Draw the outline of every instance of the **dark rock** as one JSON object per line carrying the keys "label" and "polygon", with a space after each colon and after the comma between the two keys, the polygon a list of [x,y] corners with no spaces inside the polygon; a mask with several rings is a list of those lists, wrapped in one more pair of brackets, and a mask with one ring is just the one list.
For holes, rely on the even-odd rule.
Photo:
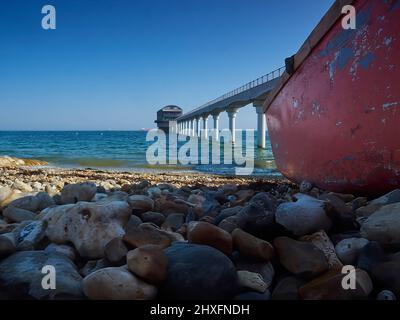
{"label": "dark rock", "polygon": [[380,205],[382,206],[395,203],[400,202],[400,189],[396,189],[370,202],[370,205]]}
{"label": "dark rock", "polygon": [[18,208],[33,212],[38,212],[46,208],[53,206],[55,203],[52,197],[50,197],[47,193],[41,192],[40,192],[35,195],[22,197],[15,200],[8,205]]}
{"label": "dark rock", "polygon": [[392,292],[388,290],[384,290],[377,294],[377,300],[385,300],[390,301],[397,300],[395,294]]}
{"label": "dark rock", "polygon": [[239,221],[240,219],[237,215],[226,218],[219,223],[218,227],[224,230],[229,233],[230,233],[234,230],[239,227]]}
{"label": "dark rock", "polygon": [[107,259],[103,258],[102,259],[96,260],[90,260],[84,265],[82,269],[79,270],[79,273],[84,277],[85,277],[90,274],[101,269],[108,268],[106,267],[111,267],[112,265]]}
{"label": "dark rock", "polygon": [[219,225],[221,221],[227,218],[235,215],[239,213],[242,209],[242,207],[240,206],[236,206],[234,207],[228,208],[221,210],[221,211],[215,218],[214,223],[215,225]]}
{"label": "dark rock", "polygon": [[247,301],[265,301],[270,300],[271,295],[269,290],[267,290],[263,293],[255,292],[254,291],[244,292],[234,297],[234,300]]}
{"label": "dark rock", "polygon": [[271,195],[271,194],[264,192],[260,192],[250,199],[249,203],[251,204],[255,204],[261,207],[266,211],[273,212],[275,212],[278,206],[276,198]]}
{"label": "dark rock", "polygon": [[139,217],[135,215],[131,215],[128,222],[126,226],[126,231],[130,230],[130,229],[138,227],[139,225],[143,223],[143,222]]}
{"label": "dark rock", "polygon": [[109,261],[114,264],[119,264],[119,263],[123,264],[125,261],[126,254],[128,253],[128,250],[122,239],[123,238],[118,237],[113,239],[107,243],[104,249],[105,253],[104,254],[108,261]]}
{"label": "dark rock", "polygon": [[2,258],[9,255],[13,253],[17,250],[16,246],[16,242],[15,237],[13,233],[6,233],[0,235],[0,258]]}
{"label": "dark rock", "polygon": [[151,222],[159,226],[160,226],[164,223],[165,219],[165,217],[163,214],[156,212],[149,211],[144,213],[141,216],[143,222]]}
{"label": "dark rock", "polygon": [[17,250],[21,251],[36,250],[40,242],[45,236],[46,228],[45,224],[41,221],[24,221],[13,231],[16,241],[17,246]]}
{"label": "dark rock", "polygon": [[383,289],[387,289],[392,291],[398,296],[400,296],[400,262],[396,261],[390,261],[386,262],[380,263],[371,267],[371,275],[374,281],[378,285]]}
{"label": "dark rock", "polygon": [[18,208],[12,206],[8,206],[4,211],[3,209],[3,216],[9,220],[10,221],[15,222],[19,222],[17,223],[27,220],[33,220],[36,218],[36,214],[30,211],[24,209]]}
{"label": "dark rock", "polygon": [[297,277],[291,276],[287,276],[279,281],[274,289],[272,293],[271,299],[274,300],[298,300],[300,299],[298,291],[298,289],[306,283],[305,280]]}
{"label": "dark rock", "polygon": [[183,224],[185,221],[185,215],[181,213],[172,213],[174,214],[169,214],[166,218],[162,226],[162,229],[167,230],[175,231],[179,229]]}
{"label": "dark rock", "polygon": [[[327,193],[329,194],[324,194],[319,197],[319,199],[325,201],[331,205],[330,214],[330,218],[331,218],[336,229],[341,230],[352,230],[358,226],[356,222],[355,215],[354,215],[351,207],[346,205],[345,201],[344,201],[333,193]],[[329,210],[328,213],[329,215]]]}
{"label": "dark rock", "polygon": [[371,215],[362,223],[361,230],[361,235],[365,238],[372,241],[376,241],[384,246],[391,247],[400,248],[400,202],[392,204],[386,205],[381,208],[377,211]]}
{"label": "dark rock", "polygon": [[301,182],[299,186],[299,191],[302,193],[306,193],[311,191],[313,187],[313,184],[311,182],[307,181],[306,182],[305,180]]}
{"label": "dark rock", "polygon": [[274,237],[275,235],[274,229],[276,224],[275,225],[275,221],[274,212],[266,211],[260,202],[255,201],[247,205],[236,215],[239,219],[238,224],[241,229],[253,235],[262,239]]}
{"label": "dark rock", "polygon": [[218,250],[208,246],[179,243],[174,243],[171,247],[167,248],[165,252],[168,258],[168,268],[167,277],[160,287],[160,297],[165,299],[174,300],[207,300],[230,299],[234,297],[238,291],[237,282],[237,274],[234,266],[230,259]]}
{"label": "dark rock", "polygon": [[289,271],[294,274],[306,277],[314,277],[328,270],[329,267],[327,259],[322,251],[312,244],[298,241],[285,237],[279,237],[274,240],[274,246],[278,254],[280,263]]}
{"label": "dark rock", "polygon": [[128,202],[132,210],[133,215],[134,214],[139,215],[145,212],[152,211],[154,208],[154,201],[149,197],[142,195],[132,195],[128,197]]}
{"label": "dark rock", "polygon": [[373,266],[382,262],[386,262],[390,259],[387,257],[379,243],[372,241],[367,244],[359,251],[357,263],[357,267],[366,271],[370,273],[372,270]]}
{"label": "dark rock", "polygon": [[[82,279],[72,261],[64,255],[53,253],[46,253],[43,251],[25,251],[23,252],[18,252],[12,255],[0,262],[0,283],[2,283],[0,291],[3,291],[8,298],[21,299],[27,298],[42,299],[66,299],[71,298],[76,299],[82,297],[81,286]],[[54,266],[56,273],[56,288],[53,290],[46,290],[41,287],[42,279],[46,275],[41,272],[43,267],[47,265]]]}

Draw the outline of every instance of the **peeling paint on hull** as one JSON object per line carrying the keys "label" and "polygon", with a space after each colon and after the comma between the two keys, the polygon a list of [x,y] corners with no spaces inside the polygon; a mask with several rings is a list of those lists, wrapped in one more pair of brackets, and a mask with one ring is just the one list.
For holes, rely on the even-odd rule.
{"label": "peeling paint on hull", "polygon": [[380,194],[400,187],[400,1],[378,0],[360,0],[353,3],[357,10],[357,30],[351,31],[342,29],[340,19],[322,39],[274,99],[266,113],[270,138],[275,159],[279,170],[288,178],[297,182],[307,180],[322,188],[338,192],[371,195]]}

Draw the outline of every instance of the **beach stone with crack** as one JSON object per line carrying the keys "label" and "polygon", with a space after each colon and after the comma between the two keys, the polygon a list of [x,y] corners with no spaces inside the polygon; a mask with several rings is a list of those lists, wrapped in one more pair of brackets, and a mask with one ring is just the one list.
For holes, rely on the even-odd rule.
{"label": "beach stone with crack", "polygon": [[132,209],[132,213],[137,215],[141,215],[143,213],[148,211],[152,211],[154,208],[154,201],[150,197],[143,195],[132,195],[128,197],[128,202]]}
{"label": "beach stone with crack", "polygon": [[321,230],[321,231],[315,233],[311,235],[307,235],[300,238],[299,240],[305,242],[311,243],[323,252],[328,262],[329,269],[341,269],[343,266],[342,262],[339,259],[336,253],[335,248],[333,244],[328,236],[325,231]]}
{"label": "beach stone with crack", "polygon": [[270,261],[274,256],[274,249],[272,245],[268,242],[255,237],[248,233],[238,228],[232,232],[233,244],[234,248],[238,250],[240,254],[246,257],[258,260]]}
{"label": "beach stone with crack", "polygon": [[339,270],[333,270],[324,274],[299,288],[300,297],[305,300],[345,300],[364,299],[369,296],[373,289],[373,282],[366,271],[359,269],[355,269],[355,280],[356,282],[354,290],[344,290],[342,285],[343,275]]}
{"label": "beach stone with crack", "polygon": [[101,269],[90,274],[84,278],[82,283],[83,291],[88,298],[92,300],[149,300],[154,298],[157,293],[157,288],[145,282],[134,275],[124,267],[109,267],[107,268]]}
{"label": "beach stone with crack", "polygon": [[306,277],[314,277],[328,270],[329,267],[328,262],[323,252],[315,246],[313,244],[297,241],[287,237],[279,237],[274,240],[274,246],[278,254],[280,263],[289,271],[294,274]]}
{"label": "beach stone with crack", "polygon": [[165,217],[163,214],[156,212],[149,211],[144,213],[141,216],[143,222],[150,222],[160,226],[164,223],[165,219]]}
{"label": "beach stone with crack", "polygon": [[400,247],[400,202],[386,205],[381,208],[367,218],[362,224],[361,229],[361,233],[362,237],[372,241],[376,241],[385,246]]}
{"label": "beach stone with crack", "polygon": [[298,236],[306,235],[312,233],[322,230],[326,231],[330,229],[332,225],[332,222],[325,212],[326,202],[314,198],[303,194],[296,194],[295,196],[298,200],[295,202],[287,202],[279,205],[276,212],[276,221],[294,234]]}
{"label": "beach stone with crack", "polygon": [[[81,285],[82,279],[72,261],[64,255],[56,253],[51,253],[40,251],[24,251],[15,253],[0,262],[0,281],[2,284],[0,291],[3,291],[7,298],[14,299],[25,299],[29,298],[40,299],[77,299],[82,298]],[[44,276],[41,269],[47,265],[54,266],[56,273],[56,288],[52,290],[47,290],[43,288],[41,284]]]}
{"label": "beach stone with crack", "polygon": [[91,258],[100,258],[104,257],[104,247],[108,242],[117,237],[122,237],[125,233],[124,229],[131,215],[131,211],[129,206],[126,202],[120,201],[105,203],[97,203],[81,202],[74,204],[59,206],[49,209],[43,219],[48,226],[46,232],[47,237],[54,243],[61,244],[72,242],[82,257]]}
{"label": "beach stone with crack", "polygon": [[27,220],[33,220],[36,218],[36,214],[30,211],[12,206],[8,206],[7,208],[3,210],[3,216],[9,220],[9,221],[16,222],[21,222]]}
{"label": "beach stone with crack", "polygon": [[105,258],[113,264],[117,264],[121,262],[122,261],[124,262],[126,255],[128,252],[128,250],[126,246],[121,237],[117,237],[108,242],[105,246],[104,251]]}
{"label": "beach stone with crack", "polygon": [[62,204],[73,204],[82,201],[90,202],[93,198],[97,191],[97,187],[95,183],[89,182],[84,182],[82,183],[65,185],[61,191],[61,200]]}
{"label": "beach stone with crack", "polygon": [[42,239],[45,237],[46,225],[43,221],[24,221],[17,226],[13,231],[16,240],[17,246],[17,250],[22,251],[35,250]]}
{"label": "beach stone with crack", "polygon": [[250,289],[258,292],[263,293],[268,289],[267,285],[264,281],[262,276],[260,274],[244,270],[241,270],[237,272],[238,276],[238,283],[240,288],[246,290]]}
{"label": "beach stone with crack", "polygon": [[17,250],[15,237],[13,233],[9,232],[11,233],[5,233],[0,235],[0,258],[2,258],[9,255],[13,253]]}
{"label": "beach stone with crack", "polygon": [[227,232],[222,229],[217,227],[211,223],[203,222],[190,222],[187,227],[187,238],[189,243],[198,244],[208,245],[217,249],[224,253],[224,254],[229,255],[232,253],[232,236]]}
{"label": "beach stone with crack", "polygon": [[128,252],[127,257],[127,263],[129,270],[147,282],[153,284],[158,284],[166,278],[168,265],[168,260],[164,252],[160,247],[152,245],[146,245]]}
{"label": "beach stone with crack", "polygon": [[337,255],[344,265],[355,265],[357,262],[358,257],[361,250],[364,247],[369,243],[369,240],[362,238],[348,238],[350,239],[345,239],[341,241],[335,246],[335,250],[337,254]]}
{"label": "beach stone with crack", "polygon": [[168,259],[168,266],[167,277],[160,287],[160,298],[165,298],[171,300],[207,300],[230,299],[234,297],[238,291],[236,270],[232,262],[228,257],[218,250],[210,246],[193,244],[180,243],[176,242],[164,251]]}
{"label": "beach stone with crack", "polygon": [[147,224],[142,224],[137,227],[127,229],[126,233],[123,237],[124,242],[133,247],[139,247],[150,244],[160,246],[158,247],[164,248],[168,247],[171,243],[171,238],[164,232],[158,229]]}
{"label": "beach stone with crack", "polygon": [[275,271],[271,262],[261,262],[243,258],[244,257],[234,257],[234,261],[236,268],[237,272],[243,270],[252,272],[260,274],[263,278],[264,281],[267,285],[267,287],[270,287],[274,279],[275,275]]}

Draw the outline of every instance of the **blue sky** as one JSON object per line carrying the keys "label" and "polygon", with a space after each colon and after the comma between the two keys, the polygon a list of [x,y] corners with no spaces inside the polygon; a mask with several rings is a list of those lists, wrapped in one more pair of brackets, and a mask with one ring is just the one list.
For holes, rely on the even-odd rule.
{"label": "blue sky", "polygon": [[[330,0],[148,0],[137,1],[129,0],[0,0],[0,130],[128,130],[154,127],[155,112],[164,105],[175,104],[189,110],[217,97],[243,84],[284,65],[284,58],[294,54],[334,1]],[[45,30],[41,28],[41,7],[47,4],[55,5],[57,15],[57,30]],[[256,124],[256,112],[249,106],[240,110],[237,119],[237,128],[254,128]],[[227,116],[223,113],[221,127],[227,127]]]}

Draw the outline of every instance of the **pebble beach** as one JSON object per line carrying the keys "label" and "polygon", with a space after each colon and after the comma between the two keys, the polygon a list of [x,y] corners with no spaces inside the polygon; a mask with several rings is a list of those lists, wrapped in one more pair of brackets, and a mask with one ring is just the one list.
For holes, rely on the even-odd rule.
{"label": "pebble beach", "polygon": [[[47,167],[45,162],[5,157],[0,157],[0,299],[171,300],[394,300],[400,296],[400,189],[373,199],[349,194],[340,194],[322,190],[305,181],[298,186],[282,178],[272,179],[221,176],[197,173],[155,173],[106,171],[90,169],[70,169]],[[42,267],[51,265],[56,269],[56,289],[44,289]],[[352,266],[356,289],[343,288],[343,266]]]}

